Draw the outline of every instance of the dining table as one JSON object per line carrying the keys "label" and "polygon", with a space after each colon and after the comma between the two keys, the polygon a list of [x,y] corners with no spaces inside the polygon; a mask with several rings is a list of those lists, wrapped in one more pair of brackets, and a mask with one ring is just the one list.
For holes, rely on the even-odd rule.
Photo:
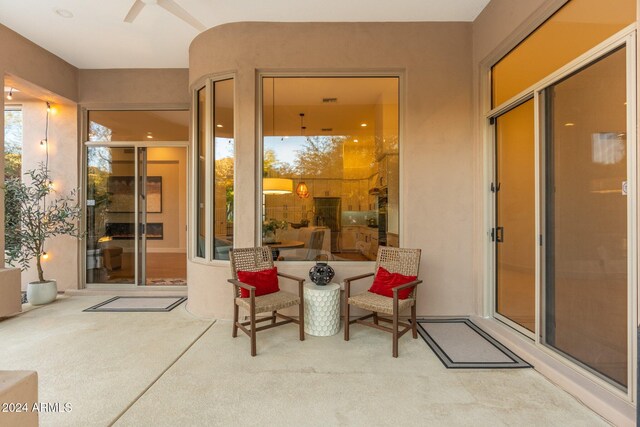
{"label": "dining table", "polygon": [[277,260],[280,254],[280,249],[300,248],[304,247],[305,243],[306,242],[294,240],[284,240],[279,242],[267,243],[263,242],[263,244],[270,247],[272,251],[274,261]]}

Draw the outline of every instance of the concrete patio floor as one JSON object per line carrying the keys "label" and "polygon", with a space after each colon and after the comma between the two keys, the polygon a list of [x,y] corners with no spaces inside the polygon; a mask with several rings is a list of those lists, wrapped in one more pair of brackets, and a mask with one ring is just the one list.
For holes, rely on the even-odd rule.
{"label": "concrete patio floor", "polygon": [[73,412],[40,414],[42,426],[107,426],[276,425],[280,426],[335,425],[444,425],[449,426],[554,425],[561,426],[608,425],[604,420],[532,369],[492,370],[447,370],[421,339],[413,340],[408,334],[400,340],[400,358],[392,359],[390,337],[385,333],[354,325],[350,342],[344,342],[341,334],[331,337],[308,337],[304,342],[298,341],[295,324],[261,332],[258,336],[258,357],[250,358],[248,337],[242,335],[232,340],[230,322],[200,320],[186,312],[184,304],[168,313],[85,313],[81,311],[108,298],[104,296],[75,296],[58,299],[55,303],[0,322],[0,370],[26,369],[39,371],[39,401],[72,403]]}

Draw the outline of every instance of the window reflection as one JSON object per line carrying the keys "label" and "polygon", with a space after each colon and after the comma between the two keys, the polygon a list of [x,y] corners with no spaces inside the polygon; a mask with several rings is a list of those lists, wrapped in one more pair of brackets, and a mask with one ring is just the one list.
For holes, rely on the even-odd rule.
{"label": "window reflection", "polygon": [[335,260],[374,260],[379,246],[398,246],[399,175],[398,170],[398,79],[394,77],[364,78],[346,77],[316,78],[312,77],[290,78],[263,78],[263,182],[262,241],[276,249],[281,260],[312,260],[320,258]]}

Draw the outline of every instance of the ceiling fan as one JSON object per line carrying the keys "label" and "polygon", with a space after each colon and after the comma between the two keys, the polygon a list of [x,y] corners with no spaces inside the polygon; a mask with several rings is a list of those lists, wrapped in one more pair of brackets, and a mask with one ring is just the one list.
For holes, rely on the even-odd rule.
{"label": "ceiling fan", "polygon": [[132,6],[124,19],[124,22],[132,23],[137,17],[144,7],[148,5],[156,5],[164,9],[168,12],[187,23],[199,31],[203,31],[207,28],[203,24],[179,5],[173,0],[135,0]]}

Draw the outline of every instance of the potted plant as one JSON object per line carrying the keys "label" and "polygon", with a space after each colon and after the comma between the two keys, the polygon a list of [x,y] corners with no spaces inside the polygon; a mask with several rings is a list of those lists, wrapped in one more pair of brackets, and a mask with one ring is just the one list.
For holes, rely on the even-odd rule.
{"label": "potted plant", "polygon": [[49,238],[60,235],[70,235],[80,238],[78,223],[81,215],[81,209],[76,197],[76,190],[48,201],[49,196],[53,193],[49,171],[44,164],[40,163],[36,169],[30,170],[24,174],[29,177],[28,182],[24,182],[18,178],[8,179],[5,183],[5,203],[8,211],[18,215],[17,226],[5,230],[5,237],[7,242],[6,255],[8,264],[12,266],[18,265],[23,272],[29,268],[31,260],[35,259],[38,276],[38,281],[29,283],[27,290],[27,300],[34,305],[46,304],[55,300],[57,293],[57,285],[55,280],[49,280],[45,279],[42,263],[42,259],[46,256],[45,243]]}
{"label": "potted plant", "polygon": [[263,221],[262,231],[263,237],[263,243],[276,243],[276,236],[275,234],[277,229],[286,229],[288,225],[286,221],[278,221],[272,218],[267,220]]}

